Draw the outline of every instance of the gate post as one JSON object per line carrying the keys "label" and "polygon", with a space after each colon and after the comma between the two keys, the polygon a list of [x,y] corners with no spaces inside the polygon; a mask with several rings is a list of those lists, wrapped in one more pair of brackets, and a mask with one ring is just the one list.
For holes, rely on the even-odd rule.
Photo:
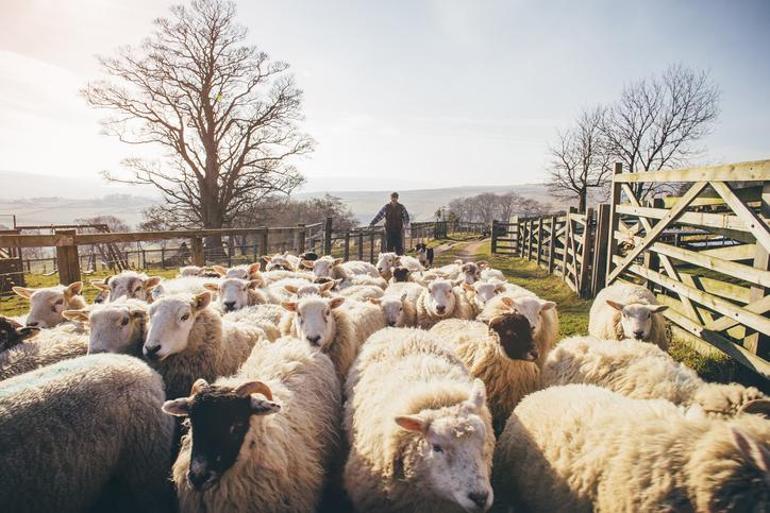
{"label": "gate post", "polygon": [[67,285],[81,280],[81,275],[78,251],[76,240],[76,230],[56,230],[55,234],[63,238],[57,241],[56,252],[56,258],[60,281],[61,284]]}

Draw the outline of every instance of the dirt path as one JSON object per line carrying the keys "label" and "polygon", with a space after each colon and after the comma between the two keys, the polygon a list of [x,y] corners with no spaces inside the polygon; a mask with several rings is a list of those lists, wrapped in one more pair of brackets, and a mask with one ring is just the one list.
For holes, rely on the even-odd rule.
{"label": "dirt path", "polygon": [[435,255],[438,256],[458,246],[459,246],[459,250],[454,255],[459,259],[466,261],[476,258],[482,246],[487,243],[488,239],[484,239],[476,241],[466,242],[459,241],[446,243],[434,248]]}

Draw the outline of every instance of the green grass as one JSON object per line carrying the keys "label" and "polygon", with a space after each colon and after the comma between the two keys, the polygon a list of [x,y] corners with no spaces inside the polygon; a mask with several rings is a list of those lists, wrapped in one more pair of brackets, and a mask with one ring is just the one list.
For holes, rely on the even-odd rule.
{"label": "green grass", "polygon": [[[473,258],[486,260],[496,269],[500,269],[511,282],[526,288],[542,298],[556,302],[559,314],[560,330],[560,338],[587,333],[588,315],[592,301],[579,298],[563,281],[560,277],[550,274],[544,269],[525,259],[491,254],[489,241],[485,241]],[[697,351],[684,338],[674,337],[669,350],[673,358],[688,365],[706,380],[725,382],[735,380],[743,381],[743,376],[739,376],[739,365],[728,357],[716,351],[706,354]],[[441,265],[452,262],[469,243],[454,244],[450,250],[436,257],[436,264]],[[438,245],[450,241],[438,241]]]}

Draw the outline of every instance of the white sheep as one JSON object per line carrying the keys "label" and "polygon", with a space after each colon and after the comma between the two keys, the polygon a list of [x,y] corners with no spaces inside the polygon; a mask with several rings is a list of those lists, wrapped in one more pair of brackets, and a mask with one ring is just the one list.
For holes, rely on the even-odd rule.
{"label": "white sheep", "polygon": [[280,270],[294,272],[301,270],[301,259],[297,256],[286,252],[282,254],[276,254],[271,256],[267,255],[263,256],[262,260],[266,263],[265,267],[265,271],[273,271]]}
{"label": "white sheep", "polygon": [[281,305],[267,304],[247,307],[242,309],[227,313],[222,316],[223,321],[231,323],[239,322],[258,327],[262,329],[269,341],[276,341],[280,336],[280,322],[287,311]]}
{"label": "white sheep", "polygon": [[0,353],[0,381],[24,373],[65,360],[82,356],[87,354],[89,339],[89,331],[86,327],[77,323],[65,322],[54,327],[40,330],[37,335]]}
{"label": "white sheep", "polygon": [[157,276],[150,277],[143,273],[139,273],[130,270],[126,270],[116,275],[109,276],[101,281],[91,281],[92,285],[102,291],[109,292],[108,301],[114,301],[123,296],[130,298],[143,300],[150,303],[153,299],[151,292],[160,282],[161,278]]}
{"label": "white sheep", "polygon": [[334,258],[328,255],[320,258],[314,261],[303,261],[303,266],[311,270],[316,277],[325,277],[348,280],[357,275],[367,275],[376,278],[380,276],[375,266],[368,262],[356,260],[344,262],[342,258]]}
{"label": "white sheep", "polygon": [[480,280],[483,281],[497,280],[505,282],[506,280],[505,275],[499,270],[494,269],[487,267],[482,267],[480,275]]}
{"label": "white sheep", "polygon": [[259,289],[263,282],[258,279],[247,280],[238,278],[225,278],[216,283],[207,283],[204,285],[205,289],[216,293],[218,309],[223,312],[232,312],[248,306],[254,306],[268,303],[268,298],[267,294]]}
{"label": "white sheep", "polygon": [[333,281],[322,283],[285,284],[284,289],[297,298],[301,298],[312,295],[328,297],[331,295],[331,290],[335,287],[336,283]]}
{"label": "white sheep", "polygon": [[499,294],[506,292],[506,283],[495,279],[490,281],[477,281],[472,284],[464,283],[462,285],[468,300],[472,306],[476,315],[480,313],[488,301]]}
{"label": "white sheep", "polygon": [[442,279],[436,279],[429,284],[426,289],[422,291],[416,301],[417,321],[417,326],[424,329],[429,329],[438,322],[447,318],[470,319],[474,317],[473,309],[465,295],[459,288],[455,288],[450,281]]}
{"label": "white sheep", "polygon": [[219,379],[211,385],[202,379],[195,383],[189,396],[166,402],[162,409],[171,414],[190,418],[191,430],[182,440],[182,446],[173,470],[181,512],[289,513],[314,511],[319,501],[330,460],[339,442],[338,420],[341,406],[340,387],[332,364],[327,356],[296,339],[281,339],[277,344],[258,345],[236,375]]}
{"label": "white sheep", "polygon": [[36,289],[16,286],[12,288],[13,292],[20,296],[28,299],[30,303],[30,309],[26,317],[26,325],[32,327],[51,328],[65,321],[62,312],[66,310],[86,308],[87,304],[81,293],[83,284],[78,281],[66,286],[62,285]]}
{"label": "white sheep", "polygon": [[283,335],[298,338],[328,354],[335,366],[341,383],[343,383],[348,371],[360,348],[363,343],[359,338],[356,322],[346,310],[341,307],[346,300],[342,297],[326,298],[309,296],[294,302],[285,302],[283,306],[288,312],[281,321],[280,330]]}
{"label": "white sheep", "polygon": [[233,267],[227,268],[217,265],[212,266],[212,268],[220,277],[227,278],[237,278],[245,280],[249,280],[258,279],[260,274],[261,264],[258,262],[254,262],[256,263],[239,265]]}
{"label": "white sheep", "polygon": [[653,343],[662,349],[667,350],[670,339],[665,318],[660,314],[669,307],[658,304],[654,294],[646,288],[636,285],[625,283],[616,283],[601,290],[594,300],[589,313],[589,334],[600,339],[619,340],[629,338]]}
{"label": "white sheep", "polygon": [[312,273],[304,271],[294,271],[274,270],[272,271],[260,273],[261,277],[264,281],[266,286],[272,285],[279,281],[288,279],[297,280],[302,280],[307,282],[311,282],[316,278]]}
{"label": "white sheep", "polygon": [[451,346],[456,354],[469,370],[472,376],[483,380],[486,386],[488,405],[493,418],[493,424],[496,433],[500,433],[512,411],[522,398],[540,388],[540,369],[537,364],[538,360],[542,361],[541,354],[549,351],[551,347],[537,343],[533,338],[528,320],[522,314],[508,313],[491,319],[488,325],[482,322],[453,319],[441,321],[431,328],[430,332]]}
{"label": "white sheep", "polygon": [[148,312],[148,305],[142,300],[121,298],[114,302],[93,306],[79,310],[68,310],[63,313],[64,317],[72,321],[87,324],[89,328],[88,354],[101,353],[119,353],[140,356],[144,342]]}
{"label": "white sheep", "polygon": [[556,303],[542,299],[530,293],[511,294],[506,292],[489,300],[482,311],[475,319],[488,323],[494,318],[507,313],[518,313],[527,318],[536,344],[541,349],[536,362],[541,368],[548,351],[556,345],[559,329],[559,322]]}
{"label": "white sheep", "polygon": [[381,277],[376,277],[366,274],[356,274],[358,275],[353,275],[348,279],[342,280],[339,285],[340,290],[345,288],[362,285],[374,286],[379,287],[384,290],[388,285],[388,281]]}
{"label": "white sheep", "polygon": [[542,511],[557,513],[608,512],[763,512],[770,503],[770,421],[755,415],[742,415],[728,420],[709,417],[697,411],[687,412],[667,401],[631,399],[606,389],[588,385],[570,385],[548,388],[528,396],[515,408],[495,449],[494,481],[499,503],[515,510]]}
{"label": "white sheep", "polygon": [[492,505],[493,496],[489,481],[494,439],[483,383],[470,377],[465,367],[444,343],[426,331],[407,328],[385,328],[369,338],[350,373],[346,386],[345,425],[350,451],[344,473],[344,485],[356,511],[441,513],[484,512]]}
{"label": "white sheep", "polygon": [[392,277],[394,270],[399,267],[402,267],[406,269],[410,272],[421,272],[426,270],[417,258],[405,255],[400,256],[392,252],[379,253],[376,268],[379,274],[379,275],[388,280]]}
{"label": "white sheep", "polygon": [[[131,356],[102,354],[75,358],[0,382],[0,464],[4,470],[0,474],[0,502],[5,513],[102,511],[112,499],[129,510],[160,513],[173,510],[173,492],[167,478],[171,467],[175,422],[160,410],[164,397],[163,381],[146,364]],[[120,483],[120,494],[110,493],[110,483]]]}
{"label": "white sheep", "polygon": [[400,282],[389,285],[381,299],[369,301],[375,304],[379,304],[385,317],[386,325],[393,327],[416,327],[417,323],[417,309],[416,304],[418,298],[424,289],[420,284],[409,282]]}
{"label": "white sheep", "polygon": [[356,285],[340,290],[338,294],[349,299],[359,301],[366,301],[372,298],[381,298],[384,294],[384,290],[378,286],[366,285]]}
{"label": "white sheep", "polygon": [[693,370],[675,360],[655,345],[642,343],[633,340],[613,341],[600,340],[593,337],[578,336],[562,340],[546,359],[542,373],[543,387],[571,384],[591,384],[601,386],[630,397],[640,399],[664,399],[683,406],[700,405],[706,413],[731,416],[746,411],[757,413],[763,411],[770,416],[770,399],[755,388],[736,384],[706,383]]}
{"label": "white sheep", "polygon": [[150,305],[148,325],[142,354],[157,371],[163,376],[169,397],[179,397],[188,391],[195,380],[199,378],[210,380],[233,374],[247,358],[255,343],[266,336],[262,329],[244,322],[222,322],[220,314],[210,307],[211,293],[207,291],[197,295],[181,294],[163,297]]}
{"label": "white sheep", "polygon": [[165,295],[172,295],[182,293],[198,294],[209,289],[209,284],[214,283],[219,283],[222,279],[202,276],[183,276],[176,278],[162,280],[150,289],[150,295],[153,301]]}

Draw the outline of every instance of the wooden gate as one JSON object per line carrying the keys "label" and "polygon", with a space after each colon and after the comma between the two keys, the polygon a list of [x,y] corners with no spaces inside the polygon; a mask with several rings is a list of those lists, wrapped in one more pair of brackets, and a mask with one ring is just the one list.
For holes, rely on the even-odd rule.
{"label": "wooden gate", "polygon": [[[729,165],[657,172],[623,173],[621,165],[617,164],[613,178],[607,270],[607,283],[623,280],[643,284],[658,293],[660,300],[671,307],[664,314],[679,328],[715,346],[741,363],[766,376],[770,376],[770,320],[767,315],[770,310],[770,270],[768,258],[770,251],[770,160]],[[681,194],[646,202],[641,197],[639,184],[647,186],[678,186]]]}

